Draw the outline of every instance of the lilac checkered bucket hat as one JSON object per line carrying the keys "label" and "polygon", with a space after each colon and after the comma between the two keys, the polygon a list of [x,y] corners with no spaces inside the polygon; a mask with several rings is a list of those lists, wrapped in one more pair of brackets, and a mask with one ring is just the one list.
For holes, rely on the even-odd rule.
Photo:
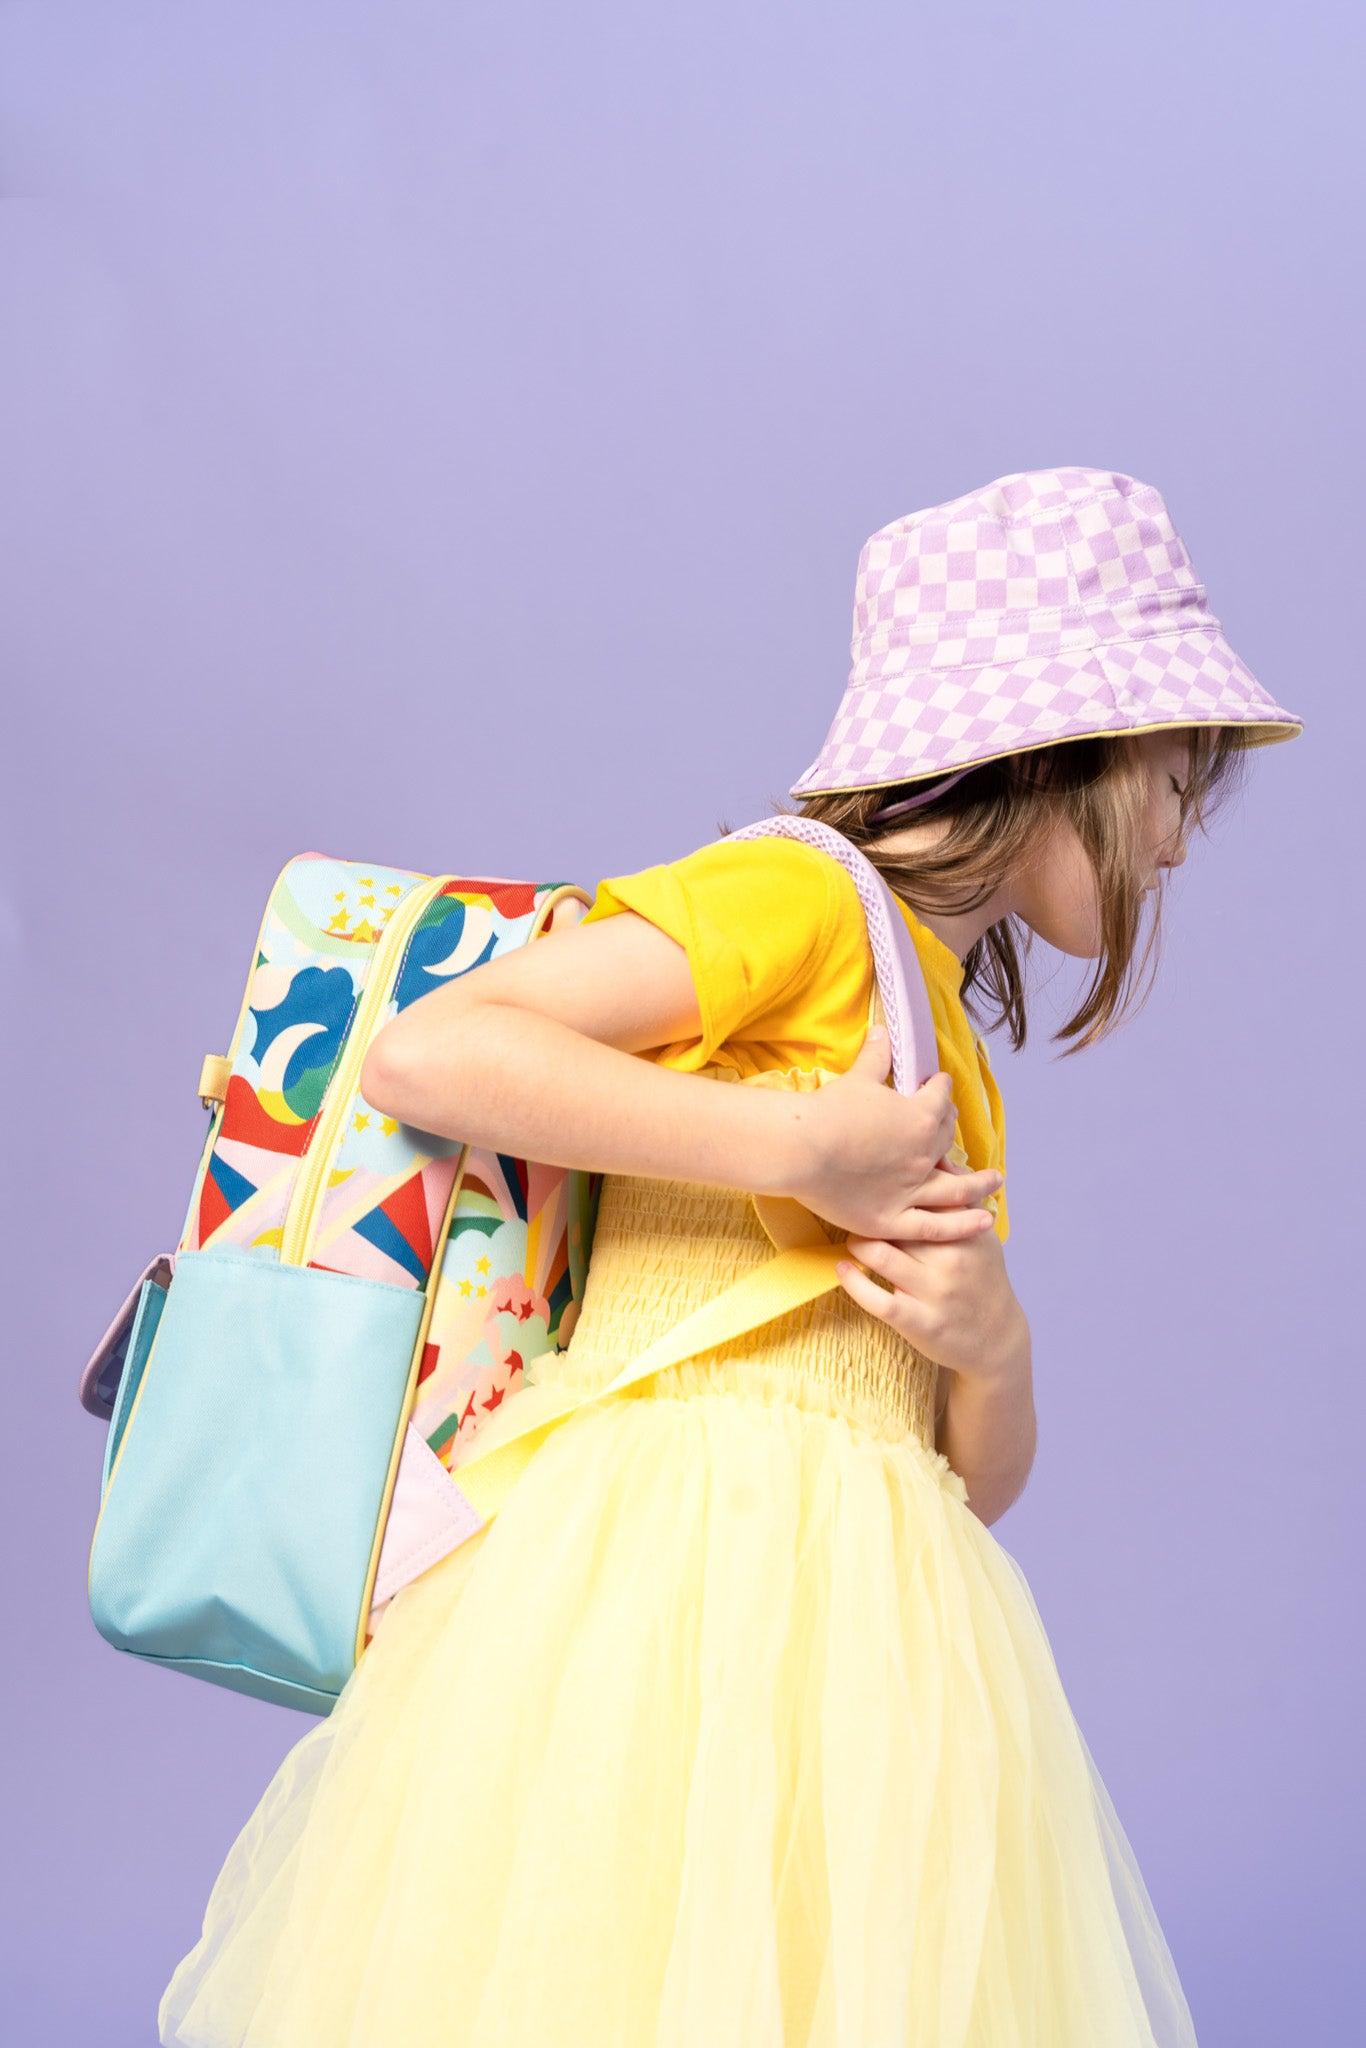
{"label": "lilac checkered bucket hat", "polygon": [[822,750],[790,794],[869,789],[947,775],[1014,753],[1074,738],[1166,727],[1240,726],[1254,745],[1292,738],[1301,722],[1274,702],[1230,648],[1158,491],[1122,474],[1076,468],[1011,475],[944,506],[910,514],[871,536],[858,564],[850,682]]}

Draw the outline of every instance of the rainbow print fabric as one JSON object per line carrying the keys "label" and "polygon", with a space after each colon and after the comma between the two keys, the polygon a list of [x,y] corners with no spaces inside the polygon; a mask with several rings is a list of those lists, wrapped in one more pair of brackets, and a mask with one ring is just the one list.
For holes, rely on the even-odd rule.
{"label": "rainbow print fabric", "polygon": [[598,1178],[471,1150],[455,1206],[421,1366],[412,1422],[448,1469],[457,1445],[519,1385],[525,1366],[544,1351],[567,1346],[582,1297],[599,1183]]}

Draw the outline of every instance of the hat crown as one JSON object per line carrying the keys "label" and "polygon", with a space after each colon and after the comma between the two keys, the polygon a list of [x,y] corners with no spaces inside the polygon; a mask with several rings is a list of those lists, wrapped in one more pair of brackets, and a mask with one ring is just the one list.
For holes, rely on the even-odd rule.
{"label": "hat crown", "polygon": [[890,646],[939,635],[945,620],[978,620],[983,631],[1035,614],[1040,630],[1066,615],[1074,628],[1092,616],[1099,631],[1113,636],[1115,605],[1136,605],[1160,614],[1170,608],[1173,594],[1184,593],[1183,614],[1200,607],[1204,591],[1159,493],[1122,473],[1075,468],[1017,474],[1000,480],[944,506],[912,514],[883,528],[866,542],[859,561],[851,652],[856,668]]}
{"label": "hat crown", "polygon": [[849,683],[822,751],[791,793],[876,787],[943,773],[1060,740],[1174,725],[1241,725],[1256,743],[1292,736],[1300,723],[1271,699],[1230,648],[1159,492],[1122,473],[1077,467],[1012,474],[953,501],[894,521],[867,540],[858,564]]}

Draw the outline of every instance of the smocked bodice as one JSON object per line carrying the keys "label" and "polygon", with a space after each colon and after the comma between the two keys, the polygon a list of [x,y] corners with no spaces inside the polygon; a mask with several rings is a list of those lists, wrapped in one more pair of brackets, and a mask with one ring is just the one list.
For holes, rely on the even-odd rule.
{"label": "smocked bodice", "polygon": [[[565,1355],[535,1361],[534,1379],[556,1378],[586,1392],[601,1387],[666,1331],[774,1254],[749,1197],[728,1189],[610,1175],[604,1183],[581,1315]],[[794,1395],[800,1399],[799,1382],[883,1432],[912,1434],[933,1448],[935,1367],[887,1325],[863,1311],[841,1288],[658,1377],[658,1392],[678,1391],[680,1373],[689,1387],[709,1371],[721,1377],[736,1366],[773,1368],[792,1375]]]}

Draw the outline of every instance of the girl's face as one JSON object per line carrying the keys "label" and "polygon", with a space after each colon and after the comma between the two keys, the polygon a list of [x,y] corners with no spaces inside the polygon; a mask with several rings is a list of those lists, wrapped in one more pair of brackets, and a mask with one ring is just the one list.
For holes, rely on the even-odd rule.
{"label": "girl's face", "polygon": [[[1091,864],[1072,826],[1062,820],[1045,841],[1036,860],[1016,879],[1011,907],[1048,945],[1075,957],[1097,958],[1102,950],[1101,914],[1097,883]],[[1186,731],[1137,734],[1133,743],[1144,774],[1146,802],[1140,841],[1144,894],[1157,886],[1160,870],[1180,866],[1187,854],[1182,829],[1182,797],[1190,768],[1190,738]]]}

